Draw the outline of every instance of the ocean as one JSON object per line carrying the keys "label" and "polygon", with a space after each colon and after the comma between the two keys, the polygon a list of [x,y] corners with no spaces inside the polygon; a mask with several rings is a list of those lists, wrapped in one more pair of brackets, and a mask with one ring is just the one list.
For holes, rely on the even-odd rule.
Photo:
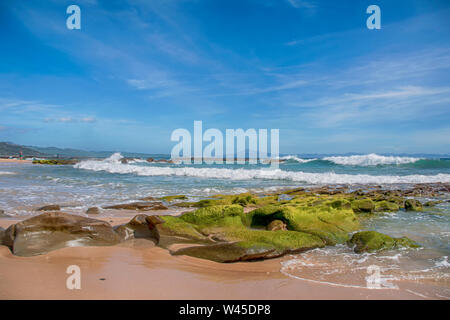
{"label": "ocean", "polygon": [[[285,188],[306,187],[322,185],[350,185],[354,189],[377,185],[386,188],[404,188],[419,183],[450,183],[450,160],[443,158],[424,158],[378,155],[374,154],[351,156],[332,156],[317,158],[301,158],[295,155],[283,157],[278,169],[272,171],[265,165],[198,165],[159,163],[152,163],[137,158],[122,164],[122,154],[114,153],[109,158],[97,160],[84,160],[73,166],[57,166],[5,163],[0,166],[0,207],[10,218],[34,215],[37,207],[48,204],[59,204],[69,212],[83,214],[87,208],[95,206],[99,207],[127,202],[150,196],[157,197],[179,194],[187,195],[190,200],[206,198],[216,194],[234,194],[246,192],[270,192]],[[335,285],[355,287],[366,287],[368,276],[367,267],[377,265],[382,280],[379,289],[395,289],[402,280],[418,284],[413,292],[423,296],[450,298],[450,265],[448,259],[450,252],[450,195],[446,194],[440,198],[444,202],[422,212],[400,212],[382,214],[363,222],[363,230],[375,230],[393,236],[406,236],[421,244],[422,248],[369,254],[356,254],[345,245],[318,249],[284,259],[280,266],[280,271],[291,277]],[[427,284],[437,284],[442,290],[426,292]],[[433,199],[418,199],[424,201]]]}

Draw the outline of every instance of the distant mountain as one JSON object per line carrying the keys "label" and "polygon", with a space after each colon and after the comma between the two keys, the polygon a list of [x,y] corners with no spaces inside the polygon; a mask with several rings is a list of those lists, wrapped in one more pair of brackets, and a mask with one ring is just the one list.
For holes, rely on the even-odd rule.
{"label": "distant mountain", "polygon": [[32,148],[19,145],[8,142],[0,142],[0,156],[18,156],[22,151],[23,156],[29,157],[32,156],[44,156],[42,153],[37,150],[33,149]]}

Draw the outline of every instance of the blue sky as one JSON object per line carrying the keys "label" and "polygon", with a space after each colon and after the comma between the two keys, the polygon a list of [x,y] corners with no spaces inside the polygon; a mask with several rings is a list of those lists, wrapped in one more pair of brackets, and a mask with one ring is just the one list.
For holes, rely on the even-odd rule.
{"label": "blue sky", "polygon": [[[204,128],[280,128],[280,153],[344,153],[348,152],[407,153],[450,153],[450,2],[445,0],[333,1],[303,0],[103,0],[3,0],[0,7],[0,140],[29,145],[68,147],[96,150],[117,150],[152,153],[169,153],[175,143],[170,141],[170,133],[177,128],[193,129],[193,120],[202,120]],[[372,3],[381,7],[382,30],[366,29],[366,8]],[[66,9],[72,3],[81,7],[81,30],[68,30]]]}

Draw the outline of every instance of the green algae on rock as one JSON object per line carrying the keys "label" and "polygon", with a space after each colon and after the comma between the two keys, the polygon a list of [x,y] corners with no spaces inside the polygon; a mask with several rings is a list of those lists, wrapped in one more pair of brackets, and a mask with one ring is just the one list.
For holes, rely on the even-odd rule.
{"label": "green algae on rock", "polygon": [[35,164],[54,165],[72,165],[78,163],[78,160],[66,159],[44,159],[42,160],[33,160],[32,163]]}
{"label": "green algae on rock", "polygon": [[188,199],[187,196],[183,195],[173,195],[169,196],[166,196],[159,199],[169,202],[171,202],[175,200],[186,200]]}
{"label": "green algae on rock", "polygon": [[352,208],[355,213],[373,213],[374,208],[375,210],[375,205],[373,201],[370,199],[362,199],[360,200],[354,200],[352,203]]}
{"label": "green algae on rock", "polygon": [[416,248],[421,247],[413,241],[406,237],[398,238],[393,238],[387,235],[374,231],[362,231],[354,234],[348,242],[348,246],[354,246],[355,253],[372,252],[380,251],[385,250],[397,249],[402,247],[411,248]]}
{"label": "green algae on rock", "polygon": [[423,211],[423,207],[420,201],[419,201],[415,199],[406,199],[404,205],[406,211]]}
{"label": "green algae on rock", "polygon": [[395,212],[399,210],[400,208],[396,203],[384,200],[383,201],[377,202],[375,204],[375,212]]}

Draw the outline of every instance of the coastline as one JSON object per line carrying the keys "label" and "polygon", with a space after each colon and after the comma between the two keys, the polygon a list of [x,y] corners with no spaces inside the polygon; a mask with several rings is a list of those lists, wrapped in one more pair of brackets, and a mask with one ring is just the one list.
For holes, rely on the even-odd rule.
{"label": "coastline", "polygon": [[0,159],[0,163],[18,163],[25,164],[32,163],[32,160],[27,160],[11,159]]}
{"label": "coastline", "polygon": [[[151,240],[136,239],[118,245],[105,247],[73,247],[60,249],[43,255],[28,257],[13,256],[7,246],[0,246],[0,299],[204,299],[382,299],[426,299],[431,298],[415,291],[415,285],[411,283],[404,283],[397,289],[385,289],[347,288],[291,278],[280,272],[280,264],[289,257],[252,262],[241,262],[224,264],[186,256],[173,256],[166,250],[155,246]],[[82,277],[80,290],[70,290],[66,288],[67,267],[74,264],[80,266]],[[111,221],[113,225],[124,223],[128,218],[101,217],[100,220]],[[0,226],[5,228],[19,220],[1,218]],[[434,289],[430,284],[429,289]]]}

